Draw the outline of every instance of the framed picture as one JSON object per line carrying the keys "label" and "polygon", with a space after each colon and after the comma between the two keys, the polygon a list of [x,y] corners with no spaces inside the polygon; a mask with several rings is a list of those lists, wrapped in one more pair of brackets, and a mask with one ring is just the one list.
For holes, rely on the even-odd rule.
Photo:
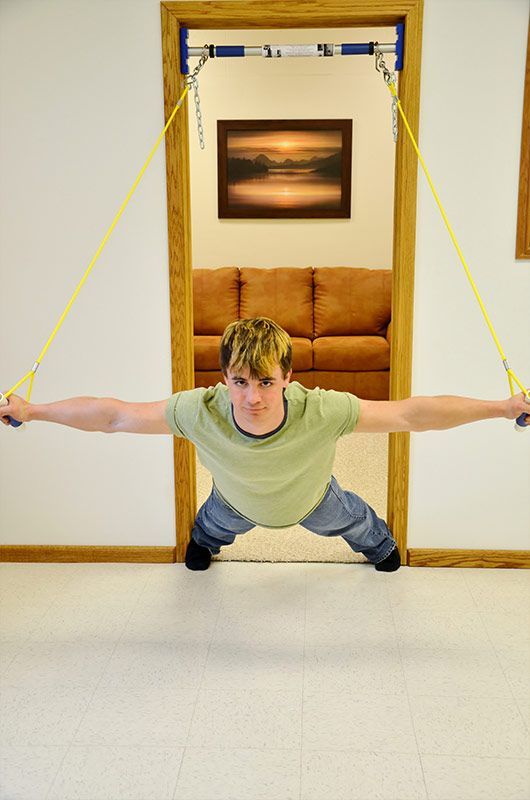
{"label": "framed picture", "polygon": [[351,214],[351,182],[352,120],[339,119],[331,120],[219,120],[217,124],[218,140],[218,218],[349,218]]}

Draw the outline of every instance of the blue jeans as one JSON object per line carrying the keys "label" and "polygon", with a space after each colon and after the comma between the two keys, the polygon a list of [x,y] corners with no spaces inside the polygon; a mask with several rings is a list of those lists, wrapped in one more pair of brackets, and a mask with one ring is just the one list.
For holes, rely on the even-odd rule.
{"label": "blue jeans", "polygon": [[[396,543],[386,524],[364,500],[352,492],[342,490],[332,475],[330,484],[324,496],[316,508],[298,524],[321,536],[341,536],[353,551],[363,553],[371,563],[376,564],[385,559],[395,547]],[[192,538],[200,545],[208,548],[214,554],[219,553],[221,546],[233,543],[236,535],[246,533],[256,525],[239,514],[225,503],[214,486],[210,495],[198,512],[192,532]]]}

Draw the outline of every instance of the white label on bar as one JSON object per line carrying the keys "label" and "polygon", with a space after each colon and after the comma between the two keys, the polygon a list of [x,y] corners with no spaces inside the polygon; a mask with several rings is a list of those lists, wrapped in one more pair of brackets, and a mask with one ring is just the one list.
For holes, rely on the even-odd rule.
{"label": "white label on bar", "polygon": [[262,49],[264,57],[272,58],[306,56],[324,56],[324,45],[318,44],[309,44],[307,45],[264,45]]}

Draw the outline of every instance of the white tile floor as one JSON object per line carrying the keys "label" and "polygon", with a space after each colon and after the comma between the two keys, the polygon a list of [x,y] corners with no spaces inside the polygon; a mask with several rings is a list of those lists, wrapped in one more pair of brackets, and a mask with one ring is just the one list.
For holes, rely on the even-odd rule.
{"label": "white tile floor", "polygon": [[5,564],[0,566],[1,705],[0,712],[1,799],[10,800],[354,800],[530,800],[529,712],[530,708],[530,572],[513,570],[403,569],[387,576],[365,564],[273,564],[216,562],[206,573],[191,573],[181,565],[87,565]]}

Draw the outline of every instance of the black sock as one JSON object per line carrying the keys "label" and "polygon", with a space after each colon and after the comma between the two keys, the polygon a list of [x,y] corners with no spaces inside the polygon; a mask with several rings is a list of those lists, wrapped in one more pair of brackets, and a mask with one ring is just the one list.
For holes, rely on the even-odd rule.
{"label": "black sock", "polygon": [[396,546],[388,556],[382,561],[376,564],[375,567],[376,571],[391,572],[396,571],[401,565],[401,559],[398,547]]}
{"label": "black sock", "polygon": [[212,555],[209,549],[198,544],[191,538],[188,544],[185,556],[185,564],[188,569],[196,571],[206,570],[210,565]]}

